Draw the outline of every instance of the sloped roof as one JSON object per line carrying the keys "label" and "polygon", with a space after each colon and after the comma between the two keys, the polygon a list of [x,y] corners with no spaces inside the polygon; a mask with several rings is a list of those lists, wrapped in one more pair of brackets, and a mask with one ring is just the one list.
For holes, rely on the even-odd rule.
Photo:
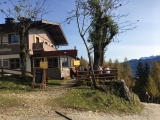
{"label": "sloped roof", "polygon": [[[62,29],[60,25],[60,24],[54,22],[50,22],[45,20],[42,20],[38,21],[33,21],[35,22],[31,24],[29,28],[30,29],[32,28],[43,29],[49,33],[51,37],[54,41],[56,45],[68,45],[68,42]],[[3,23],[5,24],[0,24],[0,33],[5,34],[7,33],[11,33],[15,31],[14,26],[15,23],[11,24],[9,24]]]}
{"label": "sloped roof", "polygon": [[42,21],[36,21],[29,27],[32,28],[43,29],[47,31],[50,35],[54,41],[56,45],[68,45],[68,42],[62,29],[60,25],[60,24],[57,23],[44,20],[40,20]]}

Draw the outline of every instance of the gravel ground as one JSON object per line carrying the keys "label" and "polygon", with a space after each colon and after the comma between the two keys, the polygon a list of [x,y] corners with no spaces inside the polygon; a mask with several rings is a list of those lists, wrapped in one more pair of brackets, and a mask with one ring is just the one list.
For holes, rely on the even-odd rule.
{"label": "gravel ground", "polygon": [[20,107],[16,107],[11,109],[5,109],[0,111],[0,120],[160,120],[160,112],[159,114],[160,109],[160,105],[158,104],[148,103],[150,104],[145,103],[141,103],[144,104],[145,108],[142,112],[134,115],[118,115],[101,113],[97,113],[90,111],[86,112],[82,112],[74,111],[70,109],[53,108],[47,105],[46,105],[44,101],[49,98],[52,98],[53,100],[59,96],[61,96],[67,92],[68,86],[72,84],[72,82],[69,83],[71,84],[64,84],[63,86],[55,88],[56,89],[51,90],[49,89],[45,91],[33,91],[29,93],[21,94],[10,94],[10,96],[14,96],[24,98],[22,99],[27,99],[28,102],[24,104],[24,105]]}

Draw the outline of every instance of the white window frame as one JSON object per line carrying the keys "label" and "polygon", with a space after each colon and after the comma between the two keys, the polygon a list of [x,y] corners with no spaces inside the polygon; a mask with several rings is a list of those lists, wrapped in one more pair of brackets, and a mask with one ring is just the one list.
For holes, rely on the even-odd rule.
{"label": "white window frame", "polygon": [[[59,58],[57,57],[47,57],[48,67],[49,68],[55,68],[59,67]],[[48,59],[52,59],[52,63],[54,63],[53,60],[53,58],[57,58],[57,66],[54,66],[50,67]]]}
{"label": "white window frame", "polygon": [[[69,67],[69,58],[67,56],[63,56],[62,58],[61,56],[62,63],[62,67]],[[63,65],[63,61],[64,63],[63,59],[66,58],[67,60],[67,65]]]}
{"label": "white window frame", "polygon": [[33,39],[34,43],[38,43],[37,41],[37,37],[39,39],[39,43],[40,43],[42,42],[39,36],[35,35],[33,35]]}
{"label": "white window frame", "polygon": [[[3,67],[9,67],[9,59],[3,59]],[[8,62],[8,66],[4,66],[4,62]]]}

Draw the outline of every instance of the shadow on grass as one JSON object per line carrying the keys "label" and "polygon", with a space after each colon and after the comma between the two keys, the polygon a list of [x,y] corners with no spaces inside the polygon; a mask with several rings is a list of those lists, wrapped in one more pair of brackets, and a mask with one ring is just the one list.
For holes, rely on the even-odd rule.
{"label": "shadow on grass", "polygon": [[[19,90],[32,91],[31,85],[33,78],[29,77],[26,77],[26,79],[24,79],[20,76],[6,76],[2,77],[4,78],[0,77],[0,89],[3,90]],[[47,82],[47,87],[48,85],[51,89],[52,87],[54,88],[56,86],[62,86],[67,84],[67,87],[76,87],[76,85],[75,81],[69,80],[68,80],[52,79],[50,80],[45,81]],[[37,87],[38,89],[40,88],[38,87]]]}
{"label": "shadow on grass", "polygon": [[24,79],[20,76],[6,76],[2,77],[4,78],[0,77],[0,81],[4,82],[9,81],[7,82],[12,82],[16,84],[20,84],[24,85],[25,84],[26,85],[31,84],[32,80],[32,78],[31,77],[27,77]]}
{"label": "shadow on grass", "polygon": [[3,77],[4,78],[0,77],[0,89],[3,90],[21,90],[30,91],[31,90],[31,86],[32,78],[30,77],[26,77],[26,79],[24,79],[20,76],[5,76]]}
{"label": "shadow on grass", "polygon": [[61,86],[61,83],[53,82],[47,82],[47,85],[52,86]]}

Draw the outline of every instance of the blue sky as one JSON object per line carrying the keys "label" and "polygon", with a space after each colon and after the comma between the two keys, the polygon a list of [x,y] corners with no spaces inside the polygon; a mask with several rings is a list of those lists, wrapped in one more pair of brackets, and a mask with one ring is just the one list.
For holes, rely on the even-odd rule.
{"label": "blue sky", "polygon": [[[131,31],[128,31],[124,33],[117,35],[116,39],[120,42],[115,42],[111,43],[108,47],[108,49],[105,54],[105,59],[107,62],[110,58],[114,61],[116,59],[117,59],[121,62],[123,62],[126,56],[128,60],[133,59],[138,59],[141,57],[148,57],[152,55],[160,55],[160,4],[160,0],[129,0],[128,4],[117,11],[118,13],[125,14],[129,13],[129,16],[126,17],[122,19],[122,21],[126,21],[128,20],[134,22],[138,20],[140,21],[135,24],[137,28]],[[56,22],[60,23],[67,18],[68,14],[71,10],[75,9],[75,0],[48,0],[46,4],[49,4],[48,10],[53,10],[49,14],[45,15],[43,19],[54,22]],[[61,24],[61,26],[69,43],[69,45],[60,47],[59,49],[73,49],[75,45],[78,50],[78,57],[82,56],[86,59],[88,60],[87,55],[86,49],[80,36],[77,27],[77,23],[76,25],[74,20],[71,24]],[[4,19],[1,19],[0,22],[4,24]],[[4,15],[0,14],[1,18],[5,17]],[[128,0],[123,0],[126,1]]]}

